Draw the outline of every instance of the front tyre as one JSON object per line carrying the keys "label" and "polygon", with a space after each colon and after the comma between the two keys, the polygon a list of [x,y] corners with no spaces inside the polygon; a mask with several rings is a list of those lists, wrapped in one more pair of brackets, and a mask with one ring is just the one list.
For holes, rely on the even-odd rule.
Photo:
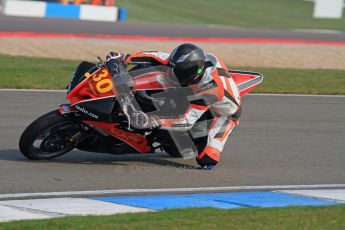
{"label": "front tyre", "polygon": [[76,143],[74,137],[76,137],[80,131],[80,126],[76,123],[70,120],[62,115],[56,110],[46,114],[42,116],[37,119],[26,128],[22,134],[19,141],[19,148],[22,154],[26,157],[30,159],[37,160],[44,160],[49,159],[60,156],[74,149]]}

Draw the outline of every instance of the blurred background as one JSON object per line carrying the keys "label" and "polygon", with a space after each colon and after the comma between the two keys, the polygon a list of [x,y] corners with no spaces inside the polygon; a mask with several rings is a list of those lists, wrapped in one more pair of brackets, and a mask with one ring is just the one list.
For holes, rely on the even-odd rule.
{"label": "blurred background", "polygon": [[[123,8],[128,9],[128,20],[133,21],[147,21],[163,23],[213,24],[263,28],[289,28],[296,29],[300,28],[311,29],[345,30],[345,19],[343,15],[345,0],[264,0],[260,1],[250,0],[243,0],[239,1],[233,0],[215,0],[211,1],[205,0],[166,0],[162,1],[156,0],[29,0],[2,0],[3,6],[7,1],[10,5],[13,2],[26,2],[26,7],[31,2],[42,2],[59,4],[63,4],[66,8],[60,8],[60,10],[68,9],[65,5],[82,5],[105,6]],[[7,13],[5,10],[5,14],[16,14],[13,12]]]}
{"label": "blurred background", "polygon": [[82,4],[99,5],[110,6],[114,6],[114,4],[115,0],[32,0],[35,1],[41,1],[57,3],[68,4],[73,4],[77,5]]}
{"label": "blurred background", "polygon": [[[183,42],[193,42],[223,59],[229,68],[244,68],[261,71],[276,78],[289,72],[299,73],[303,69],[321,74],[320,70],[334,71],[345,71],[345,27],[344,0],[211,0],[96,0],[2,0],[2,10],[0,16],[0,54],[4,55],[52,58],[73,61],[73,65],[82,60],[96,61],[97,56],[104,56],[111,50],[126,53],[131,53],[143,50],[158,50],[168,52]],[[264,92],[277,92],[279,91],[265,88]],[[280,89],[279,92],[291,92],[291,89]],[[336,72],[335,75],[340,76],[344,73]],[[334,84],[339,85],[338,77]],[[308,90],[315,93],[319,90]]]}

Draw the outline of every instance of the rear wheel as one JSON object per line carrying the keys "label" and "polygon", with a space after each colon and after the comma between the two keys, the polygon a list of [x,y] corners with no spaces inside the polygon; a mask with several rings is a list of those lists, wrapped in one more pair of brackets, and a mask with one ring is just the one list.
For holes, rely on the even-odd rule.
{"label": "rear wheel", "polygon": [[80,126],[76,123],[68,119],[55,110],[46,114],[42,116],[37,119],[26,128],[20,138],[19,144],[19,148],[23,155],[30,159],[38,160],[42,160],[49,159],[62,155],[74,149],[76,142],[76,136],[78,136],[80,131]]}

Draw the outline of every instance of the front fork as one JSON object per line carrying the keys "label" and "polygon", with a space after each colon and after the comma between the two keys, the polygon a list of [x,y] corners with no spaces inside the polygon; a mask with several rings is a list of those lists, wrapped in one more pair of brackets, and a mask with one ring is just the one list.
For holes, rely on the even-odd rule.
{"label": "front fork", "polygon": [[[60,114],[68,118],[69,119],[76,121],[76,115],[77,111],[68,104],[63,104],[59,106],[58,111]],[[81,125],[80,130],[79,132],[78,132],[70,138],[71,143],[72,141],[76,143],[75,145],[77,145],[82,141],[82,137],[84,132],[88,131],[89,127],[85,126],[86,125]],[[84,124],[81,122],[80,122],[80,124]]]}

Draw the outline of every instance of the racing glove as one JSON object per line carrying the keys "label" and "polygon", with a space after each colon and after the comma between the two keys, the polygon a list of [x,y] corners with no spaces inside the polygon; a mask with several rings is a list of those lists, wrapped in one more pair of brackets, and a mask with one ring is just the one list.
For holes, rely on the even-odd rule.
{"label": "racing glove", "polygon": [[133,114],[136,128],[142,129],[153,128],[159,128],[160,126],[160,124],[159,117],[158,117],[154,115],[148,115],[143,112],[138,112]]}
{"label": "racing glove", "polygon": [[125,55],[120,53],[114,52],[110,52],[106,57],[106,58],[105,64],[109,70],[111,75],[113,76],[116,74],[118,74],[126,72]]}

